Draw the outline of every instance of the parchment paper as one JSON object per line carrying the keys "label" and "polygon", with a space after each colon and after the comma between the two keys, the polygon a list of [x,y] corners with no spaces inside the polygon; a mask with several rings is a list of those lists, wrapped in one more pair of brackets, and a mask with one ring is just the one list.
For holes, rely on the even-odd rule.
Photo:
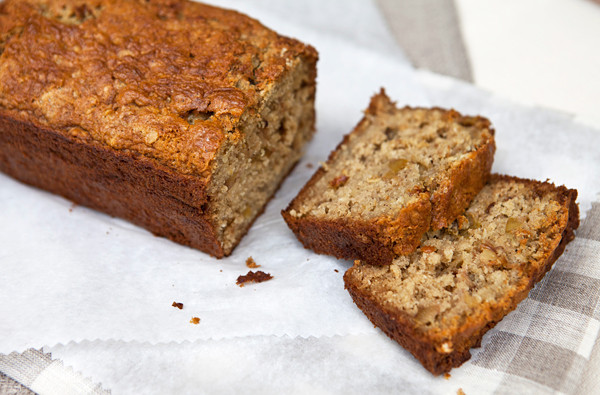
{"label": "parchment paper", "polygon": [[[598,334],[600,312],[597,289],[592,287],[600,276],[600,239],[597,230],[600,203],[596,202],[596,209],[551,271],[524,302],[484,336],[481,348],[471,350],[473,358],[457,369],[453,369],[449,378],[431,376],[409,353],[378,330],[371,331],[364,315],[349,323],[357,332],[344,335],[299,337],[264,335],[156,344],[116,341],[86,341],[43,348],[48,352],[117,393],[260,393],[302,393],[336,394],[392,393],[455,394],[460,388],[468,394],[511,393],[555,393],[554,388],[563,388],[562,393],[579,393],[577,385],[581,380]],[[418,78],[423,84],[432,103],[488,115],[494,118],[498,131],[500,161],[496,161],[495,171],[540,178],[548,171],[550,179],[565,177],[567,186],[579,188],[582,209],[589,205],[599,187],[597,180],[600,162],[594,149],[600,141],[600,132],[574,123],[569,116],[542,109],[520,107],[464,84],[419,71]],[[570,177],[569,171],[555,165],[536,164],[535,158],[546,158],[560,150],[552,137],[567,133],[576,152],[566,153],[575,169],[585,173],[580,177]],[[309,262],[336,267],[341,272],[347,265],[331,259],[327,262],[308,253]],[[322,297],[322,304],[336,303],[336,283]],[[582,299],[578,307],[567,309],[561,307],[561,299]],[[316,317],[325,328],[338,318],[337,311],[329,318]],[[512,159],[511,149],[523,156]],[[346,310],[346,302],[341,298],[340,310]],[[304,269],[312,271],[318,269],[309,265]],[[528,344],[537,344],[540,348],[529,348]]]}
{"label": "parchment paper", "polygon": [[[0,352],[8,352],[34,346],[87,339],[113,339],[161,342],[262,335],[314,336],[372,332],[373,328],[353,305],[343,286],[342,275],[349,264],[304,250],[284,223],[280,213],[328,154],[359,120],[371,96],[382,86],[389,86],[389,94],[401,103],[426,104],[426,100],[411,68],[394,57],[353,45],[333,35],[321,34],[286,23],[282,30],[314,45],[320,52],[317,99],[318,131],[304,158],[230,257],[221,260],[157,237],[124,221],[72,204],[64,199],[19,183],[0,174],[0,233],[2,272],[0,278]],[[250,256],[275,278],[271,281],[241,288],[235,284],[238,276],[249,272],[244,262]],[[183,311],[170,306],[173,301],[184,303]],[[189,324],[191,317],[200,317],[200,325]],[[254,15],[263,20],[273,19],[267,14]]]}

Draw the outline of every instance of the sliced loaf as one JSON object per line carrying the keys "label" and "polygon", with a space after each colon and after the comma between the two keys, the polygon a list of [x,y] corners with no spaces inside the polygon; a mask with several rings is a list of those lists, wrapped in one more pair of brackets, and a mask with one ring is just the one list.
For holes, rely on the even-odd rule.
{"label": "sliced loaf", "polygon": [[373,97],[363,119],[331,154],[327,162],[323,164],[282,214],[290,227],[304,246],[317,252],[348,259],[361,259],[372,264],[389,264],[396,254],[409,254],[416,249],[423,234],[430,229],[438,230],[447,226],[464,211],[488,179],[495,149],[494,132],[486,118],[464,116],[453,110],[413,108],[405,107],[398,110],[383,91]]}
{"label": "sliced loaf", "polygon": [[470,348],[479,346],[482,336],[525,298],[536,282],[541,279],[574,236],[573,232],[579,225],[578,208],[575,202],[577,191],[545,183],[502,176],[492,176],[490,183],[483,189],[466,212],[447,229],[427,233],[417,251],[410,255],[397,257],[390,265],[380,266],[366,265],[357,260],[344,276],[346,287],[357,305],[372,322],[409,351],[432,373],[440,374],[460,365],[470,357]]}

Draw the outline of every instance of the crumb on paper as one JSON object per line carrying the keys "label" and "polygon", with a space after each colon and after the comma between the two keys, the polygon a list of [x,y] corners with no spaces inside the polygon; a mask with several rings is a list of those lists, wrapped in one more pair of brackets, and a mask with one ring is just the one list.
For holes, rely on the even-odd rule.
{"label": "crumb on paper", "polygon": [[450,374],[446,372],[445,374],[444,372],[444,378],[447,380],[451,378],[451,375]]}
{"label": "crumb on paper", "polygon": [[246,266],[249,268],[258,268],[262,266],[257,264],[256,263],[252,257],[253,256],[251,256],[247,258],[246,262]]}
{"label": "crumb on paper", "polygon": [[334,269],[334,272],[339,273],[338,269]]}
{"label": "crumb on paper", "polygon": [[462,388],[459,388],[457,391],[457,395],[466,395]]}
{"label": "crumb on paper", "polygon": [[77,203],[73,202],[72,203],[68,210],[70,213],[73,212],[74,209],[78,206]]}
{"label": "crumb on paper", "polygon": [[221,269],[218,271],[222,273],[224,271]]}
{"label": "crumb on paper", "polygon": [[252,282],[256,283],[260,283],[272,279],[273,277],[271,274],[260,271],[252,272],[254,271],[250,271],[245,275],[240,275],[237,279],[236,284],[242,287],[247,283]]}
{"label": "crumb on paper", "polygon": [[182,308],[183,310],[183,303],[173,301],[172,306],[177,308],[181,310]]}
{"label": "crumb on paper", "polygon": [[195,325],[199,324],[200,320],[200,318],[198,317],[192,317],[190,321],[190,323],[195,324]]}
{"label": "crumb on paper", "polygon": [[313,168],[313,164],[311,163],[307,163],[306,166],[307,168],[312,169]]}

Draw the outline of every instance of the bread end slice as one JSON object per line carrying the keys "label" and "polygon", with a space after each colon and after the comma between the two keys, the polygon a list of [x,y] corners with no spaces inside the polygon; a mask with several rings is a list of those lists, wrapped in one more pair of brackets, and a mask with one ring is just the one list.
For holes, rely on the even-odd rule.
{"label": "bread end slice", "polygon": [[477,197],[467,211],[446,230],[428,232],[418,250],[409,256],[397,257],[392,264],[378,267],[357,262],[344,275],[345,285],[356,304],[372,322],[416,357],[430,373],[438,375],[460,365],[470,358],[470,348],[479,346],[483,335],[521,302],[533,287],[545,274],[574,237],[574,230],[579,226],[579,211],[576,203],[577,191],[540,182],[496,175]]}

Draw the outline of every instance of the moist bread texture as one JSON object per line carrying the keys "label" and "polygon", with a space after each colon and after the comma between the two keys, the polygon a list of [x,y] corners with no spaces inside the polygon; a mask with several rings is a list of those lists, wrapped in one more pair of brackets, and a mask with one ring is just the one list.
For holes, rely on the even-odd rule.
{"label": "moist bread texture", "polygon": [[302,153],[303,147],[314,133],[314,104],[317,52],[313,48],[273,32],[245,15],[189,1],[171,0],[9,0],[0,4],[0,170],[26,183],[60,194],[75,202],[131,221],[159,235],[220,257],[230,254]]}
{"label": "moist bread texture", "polygon": [[288,225],[307,249],[345,259],[360,259],[374,265],[389,264],[395,255],[412,253],[416,249],[424,233],[431,229],[436,230],[446,227],[463,212],[488,180],[495,150],[494,131],[486,118],[464,116],[453,110],[413,108],[407,107],[398,109],[383,90],[372,98],[364,117],[351,133],[347,135],[289,205],[282,213]]}
{"label": "moist bread texture", "polygon": [[365,265],[358,260],[344,275],[345,284],[354,301],[373,323],[409,351],[432,373],[438,375],[460,365],[470,358],[470,348],[479,346],[483,335],[522,301],[563,252],[567,243],[573,239],[575,230],[579,224],[579,211],[575,202],[578,191],[546,183],[494,175],[488,185],[483,188],[466,212],[447,229],[427,232],[417,251],[407,256],[399,256],[390,265],[382,266]]}

